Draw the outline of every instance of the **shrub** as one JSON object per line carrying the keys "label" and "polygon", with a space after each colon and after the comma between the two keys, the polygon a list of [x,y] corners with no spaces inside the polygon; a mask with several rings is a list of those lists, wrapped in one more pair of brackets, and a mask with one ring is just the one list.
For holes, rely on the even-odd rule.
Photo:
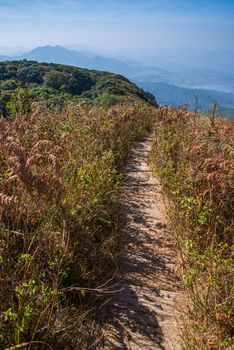
{"label": "shrub", "polygon": [[52,88],[56,90],[60,90],[61,87],[66,85],[68,82],[70,77],[68,74],[54,70],[52,70],[45,75],[44,79],[44,83],[46,87]]}
{"label": "shrub", "polygon": [[31,66],[24,67],[22,68],[17,70],[17,79],[25,83],[34,83],[39,84],[43,83],[43,80],[41,72],[40,67],[38,67],[33,65]]}
{"label": "shrub", "polygon": [[17,82],[14,80],[7,80],[0,83],[0,89],[3,90],[13,90],[17,88]]}

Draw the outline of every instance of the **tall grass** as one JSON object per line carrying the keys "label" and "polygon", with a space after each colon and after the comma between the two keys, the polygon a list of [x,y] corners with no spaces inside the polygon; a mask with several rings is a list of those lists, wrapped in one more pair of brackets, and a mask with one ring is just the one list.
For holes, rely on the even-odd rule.
{"label": "tall grass", "polygon": [[190,297],[189,323],[184,331],[184,349],[188,350],[229,349],[233,346],[234,325],[233,300],[233,273],[234,269],[233,258],[233,213],[234,189],[233,184],[234,166],[233,159],[234,155],[233,136],[234,125],[232,121],[215,118],[214,114],[209,118],[195,112],[189,112],[185,110],[178,110],[162,107],[158,113],[155,137],[151,157],[152,163],[156,171],[160,176],[170,202],[170,218],[181,248],[184,271],[183,278]]}
{"label": "tall grass", "polygon": [[152,124],[154,109],[146,106],[133,103],[109,108],[94,108],[83,105],[68,108],[66,112],[56,115],[43,109],[26,115],[20,115],[12,120],[0,119],[0,267],[0,348],[56,349],[90,349],[98,347],[98,339],[95,322],[92,316],[100,305],[98,301],[102,293],[107,293],[112,289],[110,280],[114,267],[117,252],[118,222],[116,212],[118,197],[118,187],[121,180],[121,169],[130,148],[135,140],[144,136]]}

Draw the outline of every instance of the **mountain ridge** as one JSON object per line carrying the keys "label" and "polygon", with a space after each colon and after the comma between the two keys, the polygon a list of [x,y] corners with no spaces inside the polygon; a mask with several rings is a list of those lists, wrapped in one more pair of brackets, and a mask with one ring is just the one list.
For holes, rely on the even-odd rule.
{"label": "mountain ridge", "polygon": [[234,117],[234,94],[230,93],[216,91],[212,90],[200,89],[193,89],[185,88],[170,84],[164,83],[139,82],[135,82],[144,89],[151,92],[155,96],[157,96],[157,100],[159,104],[166,104],[171,105],[175,107],[186,105],[190,109],[194,109],[194,105],[195,97],[199,98],[198,99],[198,105],[200,110],[204,112],[210,111],[213,103],[217,103],[220,110],[221,115],[227,111],[229,117]]}
{"label": "mountain ridge", "polygon": [[[196,94],[201,95],[200,101],[202,110],[206,111],[214,101],[219,103],[223,111],[232,111],[234,104],[231,97],[231,103],[227,103],[228,93],[234,93],[234,74],[221,73],[213,70],[212,68],[207,69],[201,68],[190,68],[183,66],[176,72],[151,65],[145,65],[138,61],[117,58],[105,57],[99,54],[85,50],[78,51],[58,45],[54,46],[46,45],[34,49],[20,56],[13,57],[13,59],[20,60],[35,60],[41,62],[64,64],[79,67],[86,69],[105,71],[123,75],[132,81],[145,88],[157,98],[159,95],[159,102],[171,104],[177,106],[183,103],[192,104],[193,96],[190,94]],[[8,56],[0,56],[0,61],[12,59]],[[165,96],[165,84],[171,85],[170,89],[167,85],[167,96]],[[207,96],[207,101],[204,100],[203,96]],[[154,89],[157,85],[157,91]]]}
{"label": "mountain ridge", "polygon": [[5,57],[2,60],[8,59],[17,60],[23,59],[34,60],[41,62],[67,64],[89,69],[98,69],[104,71],[111,71],[111,72],[124,75],[130,79],[133,80],[156,82],[163,82],[187,88],[207,88],[215,90],[234,93],[234,74],[221,73],[210,68],[192,68],[184,64],[175,70],[169,67],[165,68],[154,65],[158,62],[156,54],[154,64],[144,64],[138,61],[105,56],[85,50],[78,51],[69,49],[60,45],[53,46],[49,45],[45,45],[34,49],[20,56]]}

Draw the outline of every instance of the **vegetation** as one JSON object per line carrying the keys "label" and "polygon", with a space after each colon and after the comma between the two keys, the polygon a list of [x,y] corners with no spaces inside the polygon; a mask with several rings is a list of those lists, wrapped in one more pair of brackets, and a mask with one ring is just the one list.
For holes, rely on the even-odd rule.
{"label": "vegetation", "polygon": [[102,298],[115,290],[112,280],[119,247],[118,193],[124,162],[134,141],[140,139],[149,131],[156,119],[156,131],[151,156],[152,165],[162,180],[170,205],[170,218],[180,246],[184,272],[183,276],[190,298],[189,320],[184,331],[184,350],[218,350],[232,348],[234,335],[233,292],[232,278],[233,270],[233,176],[233,122],[215,117],[216,104],[210,117],[183,109],[173,109],[163,106],[158,111],[155,99],[122,76],[109,73],[86,70],[67,66],[26,61],[0,63],[0,137],[1,148],[0,161],[0,284],[0,348],[6,350],[22,348],[33,349],[98,349],[101,343],[95,316],[102,302]]}
{"label": "vegetation", "polygon": [[1,144],[0,167],[0,296],[0,348],[18,349],[17,345],[31,349],[50,349],[52,344],[54,349],[92,349],[98,338],[90,318],[99,304],[98,300],[102,294],[108,294],[112,289],[110,278],[114,268],[118,243],[117,236],[118,229],[116,212],[118,186],[121,179],[121,168],[133,141],[144,136],[151,126],[155,108],[143,104],[131,103],[125,106],[103,107],[96,108],[85,105],[70,106],[64,113],[58,115],[45,110],[0,120],[0,140]]}
{"label": "vegetation", "polygon": [[34,61],[24,61],[8,61],[0,63],[0,114],[7,116],[9,113],[9,102],[13,99],[18,99],[18,93],[22,88],[26,89],[31,97],[32,101],[42,103],[48,108],[60,110],[66,107],[68,101],[76,104],[82,101],[100,105],[111,105],[124,102],[133,101],[143,101],[156,106],[155,98],[150,94],[145,92],[127,79],[121,76],[106,72],[92,71],[75,67],[56,64],[39,63]]}
{"label": "vegetation", "polygon": [[151,158],[155,170],[161,178],[170,202],[170,215],[172,226],[176,233],[181,250],[184,270],[184,282],[190,294],[189,326],[184,332],[184,350],[232,349],[233,344],[234,327],[233,300],[233,247],[233,201],[234,197],[233,184],[233,132],[234,126],[232,121],[224,120],[214,117],[214,113],[209,118],[197,113],[181,109],[179,110],[162,107],[158,114],[155,137]]}

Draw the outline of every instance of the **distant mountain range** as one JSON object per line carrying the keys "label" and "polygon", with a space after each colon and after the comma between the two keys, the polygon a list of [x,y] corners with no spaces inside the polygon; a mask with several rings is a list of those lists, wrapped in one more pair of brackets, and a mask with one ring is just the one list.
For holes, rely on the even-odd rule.
{"label": "distant mountain range", "polygon": [[10,59],[10,57],[5,55],[0,55],[0,61],[4,61]]}
{"label": "distant mountain range", "polygon": [[[180,65],[176,64],[175,66],[170,64],[168,56],[164,56],[168,63],[168,67],[174,67],[176,70],[161,68],[160,66],[152,65],[147,65],[137,61],[112,58],[98,55],[93,52],[85,50],[79,51],[71,50],[61,46],[48,46],[36,48],[20,56],[8,57],[6,55],[0,56],[0,60],[13,59],[19,59],[36,60],[40,62],[55,63],[59,63],[77,66],[84,68],[102,70],[122,74],[131,79],[143,82],[161,82],[189,88],[203,88],[234,93],[234,74],[213,70],[209,68],[194,68],[184,64]],[[159,62],[163,65],[162,57],[159,59],[155,53],[155,62]]]}
{"label": "distant mountain range", "polygon": [[141,76],[149,74],[150,75],[164,76],[168,79],[173,73],[167,71],[157,67],[148,67],[139,62],[135,61],[130,62],[121,60],[115,58],[111,58],[98,55],[92,52],[84,50],[77,52],[79,51],[70,50],[61,46],[45,46],[36,48],[29,52],[17,57],[12,58],[19,59],[36,60],[40,62],[53,63],[59,63],[76,66],[83,68],[92,69],[111,72],[124,75],[130,78]]}
{"label": "distant mountain range", "polygon": [[142,88],[151,92],[155,96],[157,96],[157,99],[160,104],[165,104],[172,105],[176,107],[182,106],[186,106],[190,109],[195,109],[195,96],[198,100],[198,105],[199,109],[206,112],[210,111],[213,103],[217,103],[220,108],[221,115],[224,111],[229,114],[227,116],[231,117],[234,116],[234,94],[228,93],[209,90],[197,89],[192,89],[184,88],[164,83],[154,83],[146,82],[137,84],[142,87]]}
{"label": "distant mountain range", "polygon": [[[189,69],[189,71],[192,67],[196,67],[197,70],[207,68],[210,70],[229,74],[234,71],[234,50],[221,50],[217,51],[213,50],[196,49],[187,47],[181,47],[178,48],[157,49],[150,54],[148,53],[148,62],[150,62],[161,67],[179,72],[184,72]],[[149,57],[151,55],[151,60]]]}
{"label": "distant mountain range", "polygon": [[[152,65],[146,65],[140,62],[132,60],[112,58],[99,55],[87,50],[76,51],[60,46],[47,46],[36,48],[20,56],[8,57],[10,56],[0,56],[0,61],[11,60],[35,60],[39,62],[53,63],[57,63],[98,70],[111,72],[124,75],[131,80],[137,83],[155,95],[159,103],[169,103],[176,106],[183,103],[192,105],[193,101],[193,95],[198,95],[201,109],[205,110],[209,108],[212,102],[217,101],[222,108],[234,109],[234,102],[232,93],[234,93],[234,74],[214,70],[201,67],[202,63],[200,61],[197,69],[184,64],[172,64],[173,59],[169,54],[162,56],[155,54],[155,62],[163,64],[163,57],[168,63],[168,67],[177,69],[175,70],[169,70]],[[186,57],[190,57],[189,53]]]}

